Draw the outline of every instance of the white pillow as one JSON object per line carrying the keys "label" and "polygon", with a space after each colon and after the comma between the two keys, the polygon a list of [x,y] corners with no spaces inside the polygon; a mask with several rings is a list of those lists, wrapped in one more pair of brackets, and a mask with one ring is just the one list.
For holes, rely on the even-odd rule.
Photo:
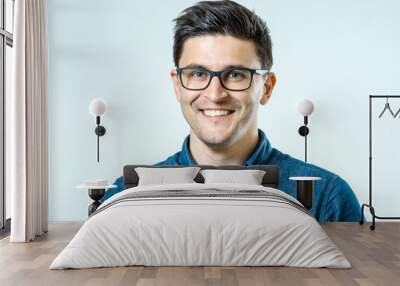
{"label": "white pillow", "polygon": [[199,171],[201,167],[193,167],[161,168],[136,167],[135,170],[139,177],[138,186],[153,185],[176,184],[191,183],[195,183],[194,179]]}
{"label": "white pillow", "polygon": [[262,170],[249,169],[247,170],[226,170],[210,169],[200,170],[201,175],[205,178],[205,183],[231,183],[244,184],[257,185],[261,185],[264,176],[266,172]]}

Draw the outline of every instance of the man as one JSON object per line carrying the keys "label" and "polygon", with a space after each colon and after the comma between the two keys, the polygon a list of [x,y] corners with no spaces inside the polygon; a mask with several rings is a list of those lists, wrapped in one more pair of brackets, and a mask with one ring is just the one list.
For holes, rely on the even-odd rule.
{"label": "man", "polygon": [[[318,221],[357,221],[360,217],[360,207],[356,197],[347,183],[338,176],[317,166],[303,162],[272,148],[263,131],[257,128],[257,116],[259,105],[266,105],[271,96],[276,80],[274,73],[270,71],[273,62],[272,57],[271,41],[268,29],[264,21],[248,9],[232,1],[204,1],[184,10],[176,20],[173,53],[176,68],[169,72],[174,86],[176,97],[179,102],[184,116],[190,127],[190,133],[183,142],[182,150],[154,165],[246,165],[275,164],[280,166],[280,190],[296,197],[296,183],[289,180],[289,176],[319,176],[323,180],[315,182],[313,208],[309,211]],[[124,188],[122,176],[115,183],[119,188],[108,190],[103,201]]]}

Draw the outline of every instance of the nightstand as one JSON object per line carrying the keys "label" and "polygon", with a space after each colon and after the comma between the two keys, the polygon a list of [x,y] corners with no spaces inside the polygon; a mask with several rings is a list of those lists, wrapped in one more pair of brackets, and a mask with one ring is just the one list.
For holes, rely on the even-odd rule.
{"label": "nightstand", "polygon": [[312,208],[313,197],[314,181],[318,180],[322,180],[321,179],[320,177],[310,177],[304,176],[302,177],[290,177],[289,179],[297,182],[297,200],[301,202],[304,206],[306,208],[309,210]]}
{"label": "nightstand", "polygon": [[76,188],[81,189],[86,189],[88,190],[88,194],[89,196],[94,202],[88,206],[88,216],[90,216],[100,205],[101,204],[99,200],[105,195],[106,189],[110,188],[114,188],[118,186],[114,185],[96,185],[83,184],[76,186]]}

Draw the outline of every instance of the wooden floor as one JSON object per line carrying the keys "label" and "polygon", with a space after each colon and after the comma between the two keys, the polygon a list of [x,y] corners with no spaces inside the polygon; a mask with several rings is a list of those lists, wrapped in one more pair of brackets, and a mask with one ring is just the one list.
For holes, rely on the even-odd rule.
{"label": "wooden floor", "polygon": [[370,231],[367,225],[360,226],[356,223],[335,223],[322,225],[323,227],[349,260],[354,268],[348,270],[332,269],[314,269],[279,267],[131,267],[105,268],[78,270],[48,270],[49,264],[79,229],[82,223],[50,223],[49,232],[43,237],[31,243],[9,243],[8,237],[0,241],[0,286],[35,285],[66,285],[70,286],[81,285],[165,285],[169,286],[190,285],[253,285],[257,286],[266,285],[369,285],[400,286],[400,223],[392,222],[379,222],[375,231]]}

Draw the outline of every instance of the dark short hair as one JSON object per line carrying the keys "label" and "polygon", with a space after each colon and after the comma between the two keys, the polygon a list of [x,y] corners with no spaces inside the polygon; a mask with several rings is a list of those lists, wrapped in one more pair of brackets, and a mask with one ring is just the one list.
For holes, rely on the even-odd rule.
{"label": "dark short hair", "polygon": [[224,0],[222,1],[203,1],[199,2],[194,5],[183,10],[175,20],[173,54],[173,59],[177,68],[182,53],[184,42],[190,38],[203,35],[217,35],[215,34],[229,35],[241,39],[255,42],[257,54],[263,68],[269,70],[273,64],[272,51],[272,45],[268,27],[265,22],[258,16],[247,8],[233,1]]}

